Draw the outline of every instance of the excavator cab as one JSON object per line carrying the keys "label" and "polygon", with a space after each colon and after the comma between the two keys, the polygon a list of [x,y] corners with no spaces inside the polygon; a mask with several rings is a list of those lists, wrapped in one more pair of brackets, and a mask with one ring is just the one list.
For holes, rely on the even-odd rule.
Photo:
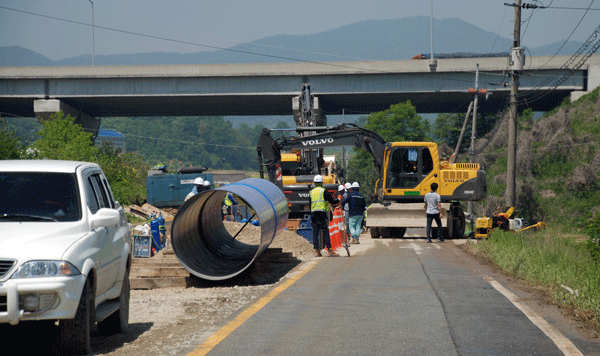
{"label": "excavator cab", "polygon": [[415,189],[429,174],[433,169],[433,162],[431,153],[428,147],[391,147],[390,157],[387,166],[387,175],[386,188],[388,193],[392,193],[392,189]]}
{"label": "excavator cab", "polygon": [[397,142],[389,144],[386,148],[385,159],[382,169],[384,170],[382,176],[385,178],[379,181],[382,186],[382,194],[386,200],[422,201],[421,192],[425,189],[423,183],[432,173],[435,166],[434,162],[438,162],[437,150],[431,143],[421,142]]}

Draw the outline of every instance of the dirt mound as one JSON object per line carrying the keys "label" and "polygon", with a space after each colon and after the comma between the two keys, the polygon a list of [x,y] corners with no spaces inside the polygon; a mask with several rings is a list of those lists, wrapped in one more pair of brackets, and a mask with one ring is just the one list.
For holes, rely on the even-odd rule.
{"label": "dirt mound", "polygon": [[[269,246],[271,248],[281,248],[283,252],[289,252],[299,259],[305,259],[313,256],[313,248],[311,243],[293,231],[282,230],[275,238]],[[242,229],[244,225],[243,223],[224,221],[224,224],[229,233],[233,236],[237,235],[236,240],[240,241],[247,244],[253,244],[257,245],[260,243],[261,227],[248,224]]]}

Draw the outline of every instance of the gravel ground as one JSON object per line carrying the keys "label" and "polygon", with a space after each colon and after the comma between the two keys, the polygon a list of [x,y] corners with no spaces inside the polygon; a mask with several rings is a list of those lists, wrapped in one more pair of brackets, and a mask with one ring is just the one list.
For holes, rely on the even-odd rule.
{"label": "gravel ground", "polygon": [[[236,312],[253,304],[281,282],[295,275],[315,260],[312,244],[296,233],[285,230],[278,234],[269,248],[281,248],[283,252],[291,252],[296,260],[291,263],[270,263],[267,270],[257,269],[242,278],[218,283],[212,282],[186,288],[162,288],[151,290],[131,290],[129,331],[127,335],[122,334],[106,336],[94,331],[92,342],[93,355],[134,356],[184,355],[193,350],[228,321]],[[56,328],[44,323],[37,322],[30,325],[21,324],[6,330],[0,330],[3,336],[20,345],[20,354],[65,355],[57,341]],[[258,244],[260,240],[261,227],[247,225],[236,239],[249,244]],[[238,223],[226,223],[226,227],[233,236],[243,225]],[[353,245],[353,251],[366,250],[369,244]],[[32,343],[31,339],[32,334],[37,335],[36,343]],[[345,251],[341,250],[340,255],[345,256]]]}
{"label": "gravel ground", "polygon": [[[285,230],[279,233],[269,247],[280,248],[285,252],[291,252],[298,261],[293,264],[270,264],[271,272],[251,273],[250,277],[223,283],[208,283],[204,286],[185,288],[165,288],[150,290],[132,290],[130,304],[130,331],[128,335],[116,335],[108,337],[97,335],[93,339],[95,355],[122,355],[126,356],[181,355],[198,346],[221,326],[237,311],[254,303],[281,281],[292,276],[303,268],[307,262],[314,259],[312,245],[302,237],[293,232]],[[249,244],[259,244],[261,228],[248,224],[236,239]],[[243,224],[225,222],[225,226],[232,235],[238,232]]]}

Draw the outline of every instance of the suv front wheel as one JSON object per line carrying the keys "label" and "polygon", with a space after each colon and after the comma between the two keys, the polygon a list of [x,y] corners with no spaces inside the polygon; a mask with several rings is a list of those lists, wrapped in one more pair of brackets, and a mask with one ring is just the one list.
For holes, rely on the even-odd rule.
{"label": "suv front wheel", "polygon": [[129,270],[126,270],[119,299],[119,310],[118,310],[97,325],[101,333],[105,335],[110,335],[122,333],[124,334],[127,332],[129,316],[130,292]]}
{"label": "suv front wheel", "polygon": [[94,294],[92,290],[92,286],[89,279],[86,281],[74,319],[60,320],[59,324],[61,344],[70,351],[76,354],[89,354],[91,351],[91,329],[93,324],[92,317],[92,308],[94,308]]}

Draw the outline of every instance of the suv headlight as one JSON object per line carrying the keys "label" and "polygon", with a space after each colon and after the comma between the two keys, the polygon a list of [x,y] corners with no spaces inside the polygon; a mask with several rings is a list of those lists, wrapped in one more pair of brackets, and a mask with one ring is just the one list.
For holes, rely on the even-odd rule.
{"label": "suv headlight", "polygon": [[12,277],[13,278],[32,278],[49,277],[68,276],[79,275],[80,271],[75,266],[68,262],[64,261],[30,261],[19,267]]}

